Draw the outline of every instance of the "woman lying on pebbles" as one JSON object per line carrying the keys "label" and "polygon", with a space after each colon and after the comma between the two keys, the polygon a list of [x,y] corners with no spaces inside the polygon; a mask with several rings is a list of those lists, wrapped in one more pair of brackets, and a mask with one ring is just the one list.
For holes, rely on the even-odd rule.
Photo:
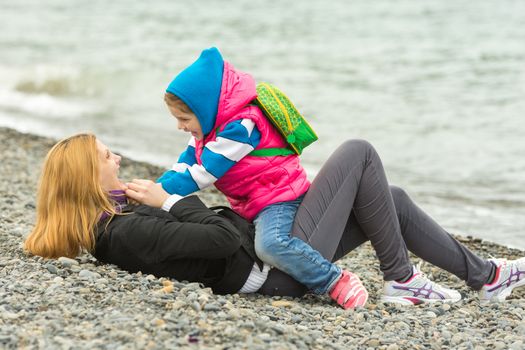
{"label": "woman lying on pebbles", "polygon": [[[24,244],[29,253],[47,258],[75,257],[86,249],[101,262],[115,264],[126,270],[203,283],[219,294],[256,292],[269,295],[302,296],[307,289],[276,269],[270,269],[255,257],[253,246],[253,226],[228,210],[218,213],[208,208],[195,196],[176,198],[167,194],[161,186],[148,180],[135,180],[125,185],[118,179],[120,159],[92,134],[78,134],[57,142],[47,155],[39,184],[36,225]],[[525,285],[525,258],[512,261],[480,258],[456,240],[413,203],[403,190],[388,185],[380,159],[371,145],[364,141],[347,141],[333,153],[314,180],[297,213],[292,234],[306,241],[330,261],[336,261],[369,239],[378,256],[385,281],[381,301],[411,304],[440,301],[453,302],[462,299],[459,293],[431,281],[417,268],[410,263],[407,248],[421,258],[458,276],[472,288],[478,290],[481,302],[502,301],[516,288]],[[329,292],[345,309],[364,305],[368,295],[360,280],[353,277],[343,288],[333,287]],[[138,201],[140,205],[128,203],[128,198]]]}

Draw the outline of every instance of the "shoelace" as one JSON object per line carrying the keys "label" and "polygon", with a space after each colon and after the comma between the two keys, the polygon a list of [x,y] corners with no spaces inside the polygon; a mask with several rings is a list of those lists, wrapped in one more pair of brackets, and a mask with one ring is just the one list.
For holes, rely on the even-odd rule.
{"label": "shoelace", "polygon": [[415,273],[419,273],[421,277],[421,278],[425,279],[427,283],[431,283],[429,284],[438,291],[443,291],[443,287],[439,284],[429,279],[425,273],[421,271],[422,261],[421,261],[416,265],[415,266]]}
{"label": "shoelace", "polygon": [[424,279],[428,279],[425,273],[421,271],[422,262],[421,261],[416,265],[415,266],[415,273],[413,274],[419,273],[421,277],[426,278]]}

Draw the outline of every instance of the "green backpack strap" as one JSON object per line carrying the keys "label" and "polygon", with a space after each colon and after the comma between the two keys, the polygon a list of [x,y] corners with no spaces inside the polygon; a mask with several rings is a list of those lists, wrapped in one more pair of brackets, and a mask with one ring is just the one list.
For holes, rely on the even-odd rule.
{"label": "green backpack strap", "polygon": [[295,155],[296,153],[292,150],[285,148],[265,148],[267,149],[262,149],[254,150],[247,155],[252,156],[261,157],[278,156],[282,156]]}

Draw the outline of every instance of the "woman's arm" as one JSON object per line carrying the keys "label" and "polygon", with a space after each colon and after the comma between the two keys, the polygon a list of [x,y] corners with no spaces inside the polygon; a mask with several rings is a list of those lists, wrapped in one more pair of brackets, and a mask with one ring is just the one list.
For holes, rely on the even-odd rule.
{"label": "woman's arm", "polygon": [[[201,223],[180,222],[152,215],[131,215],[118,217],[125,224],[118,230],[124,234],[118,236],[122,243],[144,261],[151,262],[161,262],[169,259],[192,258],[201,258],[212,259],[223,258],[231,255],[238,250],[241,244],[239,231],[226,219],[203,206],[195,215],[201,215]],[[180,201],[176,206],[182,206],[191,201],[200,201],[193,196]]]}
{"label": "woman's arm", "polygon": [[[234,253],[240,246],[240,234],[237,228],[227,219],[219,215],[205,206],[196,195],[179,199],[168,211],[174,216],[174,220],[152,215],[133,215],[126,219],[126,238],[128,247],[134,249],[136,253],[146,257],[156,256],[160,261],[171,258],[207,258],[212,259],[225,257]],[[169,196],[160,185],[148,180],[135,180],[128,184],[127,196],[141,203],[154,207],[161,207]]]}

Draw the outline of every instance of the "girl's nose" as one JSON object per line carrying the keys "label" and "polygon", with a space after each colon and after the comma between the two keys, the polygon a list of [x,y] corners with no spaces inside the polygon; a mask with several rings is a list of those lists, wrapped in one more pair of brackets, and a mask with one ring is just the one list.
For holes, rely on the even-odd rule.
{"label": "girl's nose", "polygon": [[116,156],[116,162],[119,166],[121,161],[121,156],[117,155]]}

